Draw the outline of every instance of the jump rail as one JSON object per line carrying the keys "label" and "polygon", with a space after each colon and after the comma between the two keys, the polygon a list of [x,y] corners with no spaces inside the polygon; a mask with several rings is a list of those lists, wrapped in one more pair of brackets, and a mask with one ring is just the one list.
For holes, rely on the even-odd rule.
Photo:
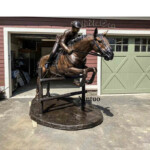
{"label": "jump rail", "polygon": [[39,93],[38,100],[40,104],[41,102],[40,109],[40,113],[43,114],[43,102],[49,100],[58,99],[56,98],[60,99],[59,98],[69,97],[75,95],[82,94],[81,101],[81,110],[84,110],[85,108],[85,93],[87,93],[87,90],[85,90],[85,83],[82,87],[82,91],[73,92],[60,95],[56,96],[46,97],[44,97],[43,92],[43,82],[47,82],[59,80],[65,80],[79,78],[83,78],[83,76],[82,75],[73,77],[65,77],[49,78],[42,78],[42,68],[38,68],[38,75],[40,79],[39,82]]}

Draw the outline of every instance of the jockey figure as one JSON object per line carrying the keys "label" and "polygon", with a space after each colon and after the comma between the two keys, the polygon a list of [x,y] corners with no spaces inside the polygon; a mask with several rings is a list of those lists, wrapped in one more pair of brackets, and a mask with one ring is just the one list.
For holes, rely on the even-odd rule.
{"label": "jockey figure", "polygon": [[76,38],[77,36],[78,38],[78,33],[81,27],[81,25],[79,21],[74,21],[70,24],[72,25],[72,29],[70,30],[66,30],[62,36],[56,38],[56,41],[54,45],[51,54],[50,52],[50,56],[46,64],[45,63],[45,68],[47,69],[51,66],[53,62],[56,57],[56,54],[60,46],[67,54],[71,54],[73,50],[68,48],[68,42]]}

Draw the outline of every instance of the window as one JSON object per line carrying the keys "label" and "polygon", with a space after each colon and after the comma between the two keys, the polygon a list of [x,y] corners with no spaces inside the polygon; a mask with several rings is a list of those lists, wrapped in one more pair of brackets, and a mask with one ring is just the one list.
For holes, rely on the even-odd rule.
{"label": "window", "polygon": [[113,51],[120,52],[127,52],[128,50],[128,38],[108,38],[110,45]]}
{"label": "window", "polygon": [[135,38],[135,47],[134,51],[137,52],[148,52],[146,51],[150,52],[150,39],[146,38]]}
{"label": "window", "polygon": [[123,38],[123,52],[127,52],[128,50],[128,38]]}

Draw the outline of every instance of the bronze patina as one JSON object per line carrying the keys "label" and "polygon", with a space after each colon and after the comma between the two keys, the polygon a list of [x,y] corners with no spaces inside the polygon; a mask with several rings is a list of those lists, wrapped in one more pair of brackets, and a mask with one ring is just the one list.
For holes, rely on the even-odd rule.
{"label": "bronze patina", "polygon": [[56,55],[58,51],[59,48],[61,47],[64,51],[65,52],[68,54],[71,54],[73,50],[70,48],[68,46],[69,41],[70,41],[78,37],[78,33],[81,27],[81,25],[79,21],[74,21],[71,23],[72,27],[71,30],[66,30],[63,35],[59,36],[56,37],[56,41],[54,45],[51,54],[50,52],[50,56],[45,66],[47,69],[50,65],[51,67],[51,65],[56,57]]}
{"label": "bronze patina", "polygon": [[[90,67],[86,66],[86,58],[88,54],[104,57],[105,61],[112,60],[114,55],[112,50],[106,37],[106,32],[102,34],[98,34],[97,27],[92,35],[82,35],[76,38],[71,40],[68,44],[68,48],[72,50],[72,53],[68,53],[60,47],[56,53],[56,57],[52,64],[46,70],[45,65],[48,60],[50,56],[48,55],[44,56],[40,59],[39,66],[37,82],[37,90],[36,97],[32,101],[30,111],[30,115],[32,119],[43,125],[59,129],[70,130],[76,130],[88,128],[93,127],[99,124],[103,121],[103,117],[99,108],[93,105],[85,104],[85,93],[87,92],[85,89],[85,84],[91,84],[94,80],[97,70],[95,67]],[[74,84],[82,87],[82,91],[68,93],[56,96],[52,96],[50,92],[49,93],[50,87],[50,81],[55,80],[66,80],[70,79],[74,79]],[[74,103],[73,99],[68,99],[66,98],[78,94],[82,94],[81,100],[78,104]],[[47,82],[47,91],[46,95],[43,95],[43,82]],[[89,80],[86,79],[89,72],[93,72]],[[77,78],[81,78],[81,80],[76,80]],[[81,110],[80,108],[81,105]]]}

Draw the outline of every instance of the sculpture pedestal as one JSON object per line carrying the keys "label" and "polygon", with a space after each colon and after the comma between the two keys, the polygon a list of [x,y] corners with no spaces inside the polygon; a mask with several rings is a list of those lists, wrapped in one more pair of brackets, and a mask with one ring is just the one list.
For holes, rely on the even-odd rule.
{"label": "sculpture pedestal", "polygon": [[42,114],[40,114],[40,103],[34,98],[32,101],[30,109],[30,115],[31,119],[35,121],[39,124],[50,127],[65,130],[78,130],[90,128],[98,125],[102,123],[103,119],[102,113],[101,112],[99,108],[98,108],[94,105],[90,104],[90,105],[86,103],[85,109],[86,110],[82,111],[79,103],[77,103],[76,99],[70,98],[65,98],[57,99],[46,101],[43,103],[43,107],[44,113]]}

